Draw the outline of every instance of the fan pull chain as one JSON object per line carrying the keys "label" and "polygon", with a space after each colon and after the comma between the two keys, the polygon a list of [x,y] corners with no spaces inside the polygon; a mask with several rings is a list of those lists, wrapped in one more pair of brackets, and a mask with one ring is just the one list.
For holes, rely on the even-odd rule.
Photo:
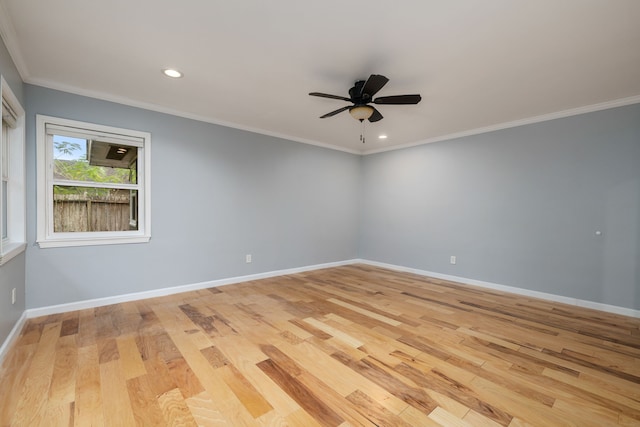
{"label": "fan pull chain", "polygon": [[365,130],[365,124],[364,120],[360,120],[362,129],[361,130],[360,140],[361,140],[363,144],[366,142]]}

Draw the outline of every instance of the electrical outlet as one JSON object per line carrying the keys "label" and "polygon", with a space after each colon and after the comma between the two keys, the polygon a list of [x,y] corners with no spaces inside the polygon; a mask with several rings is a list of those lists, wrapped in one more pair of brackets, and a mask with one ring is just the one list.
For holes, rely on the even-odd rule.
{"label": "electrical outlet", "polygon": [[11,292],[11,297],[12,305],[15,304],[16,300],[16,288],[13,288]]}
{"label": "electrical outlet", "polygon": [[456,256],[450,256],[450,264],[456,264],[457,260]]}
{"label": "electrical outlet", "polygon": [[251,263],[252,261],[252,256],[251,254],[247,254],[245,257],[246,264],[247,263]]}

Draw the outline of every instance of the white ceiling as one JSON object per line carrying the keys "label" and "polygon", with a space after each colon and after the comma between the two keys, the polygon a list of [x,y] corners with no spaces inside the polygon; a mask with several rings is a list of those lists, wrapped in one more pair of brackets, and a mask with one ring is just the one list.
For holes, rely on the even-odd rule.
{"label": "white ceiling", "polygon": [[[371,0],[324,0],[315,2],[295,0],[193,0],[177,1],[155,0],[0,0],[0,31],[25,82],[310,143],[327,145],[351,152],[367,153],[459,135],[614,105],[640,102],[640,0]],[[377,106],[385,119],[366,126],[366,144],[359,142],[361,127],[347,112],[322,120],[318,116],[346,105],[343,101],[307,96],[314,91],[346,96],[353,83],[375,73],[387,76],[390,80],[377,96],[420,93],[424,100],[416,106]],[[179,68],[185,77],[172,81],[160,73],[166,67]],[[385,141],[376,138],[381,133],[389,135]]]}

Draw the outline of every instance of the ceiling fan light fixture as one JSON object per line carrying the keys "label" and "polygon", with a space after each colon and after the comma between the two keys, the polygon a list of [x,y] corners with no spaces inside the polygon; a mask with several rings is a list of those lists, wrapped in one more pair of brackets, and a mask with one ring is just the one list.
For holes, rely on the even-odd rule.
{"label": "ceiling fan light fixture", "polygon": [[373,107],[366,105],[359,105],[361,106],[356,106],[350,109],[349,108],[349,112],[354,119],[361,121],[368,119],[373,115],[374,109]]}

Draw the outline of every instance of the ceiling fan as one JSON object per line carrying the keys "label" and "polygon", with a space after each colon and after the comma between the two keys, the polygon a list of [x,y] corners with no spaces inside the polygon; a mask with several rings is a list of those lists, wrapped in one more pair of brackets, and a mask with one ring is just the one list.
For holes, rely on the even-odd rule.
{"label": "ceiling fan", "polygon": [[383,118],[382,114],[374,107],[368,104],[372,103],[379,105],[397,105],[418,104],[421,100],[420,94],[387,96],[375,98],[372,97],[385,86],[389,79],[381,75],[373,74],[365,81],[356,81],[354,85],[349,91],[349,97],[328,94],[317,92],[312,92],[308,95],[341,100],[352,103],[353,105],[343,107],[328,113],[319,118],[331,117],[344,111],[349,110],[350,114],[356,119],[362,122],[366,119],[370,122],[377,122]]}

